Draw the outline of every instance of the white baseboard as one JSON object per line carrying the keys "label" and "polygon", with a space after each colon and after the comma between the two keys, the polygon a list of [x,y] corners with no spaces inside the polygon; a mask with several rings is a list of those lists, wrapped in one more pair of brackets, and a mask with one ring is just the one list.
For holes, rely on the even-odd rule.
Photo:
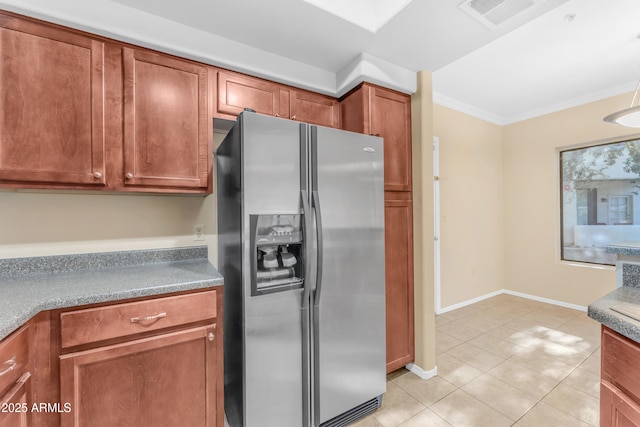
{"label": "white baseboard", "polygon": [[505,292],[505,290],[499,290],[494,292],[490,293],[456,304],[436,310],[436,314],[441,314],[461,308],[481,301],[501,294]]}
{"label": "white baseboard", "polygon": [[456,304],[435,310],[437,315],[441,314],[467,306],[484,300],[501,294],[507,294],[524,298],[537,301],[585,312],[587,311],[587,307],[546,298],[505,289],[493,292]]}
{"label": "white baseboard", "polygon": [[437,376],[437,366],[432,369],[428,371],[426,371],[421,368],[413,363],[411,363],[405,366],[407,370],[408,370],[422,379],[429,379],[433,377]]}
{"label": "white baseboard", "polygon": [[504,289],[502,293],[503,293],[533,300],[546,303],[563,307],[577,310],[587,312],[587,307],[556,300],[545,298],[519,292]]}

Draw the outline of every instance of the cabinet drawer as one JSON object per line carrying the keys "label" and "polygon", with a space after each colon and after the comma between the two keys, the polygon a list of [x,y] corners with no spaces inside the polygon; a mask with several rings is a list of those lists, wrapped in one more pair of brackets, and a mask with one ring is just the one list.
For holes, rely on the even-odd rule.
{"label": "cabinet drawer", "polygon": [[606,328],[603,328],[602,335],[602,379],[607,381],[621,389],[637,402],[640,402],[640,345]]}
{"label": "cabinet drawer", "polygon": [[21,375],[27,370],[28,360],[28,327],[24,327],[11,335],[0,343],[0,395],[13,386]]}
{"label": "cabinet drawer", "polygon": [[208,291],[199,293],[153,299],[144,301],[120,304],[61,313],[61,346],[65,348],[116,338],[212,319],[216,317],[216,291]]}

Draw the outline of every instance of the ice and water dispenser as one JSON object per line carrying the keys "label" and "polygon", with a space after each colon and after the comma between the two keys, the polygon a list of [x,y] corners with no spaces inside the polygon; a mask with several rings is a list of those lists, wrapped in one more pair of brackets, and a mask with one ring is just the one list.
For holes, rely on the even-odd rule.
{"label": "ice and water dispenser", "polygon": [[289,290],[302,287],[304,280],[304,247],[302,221],[304,216],[300,214],[272,214],[270,215],[250,215],[252,252],[252,287],[251,292],[253,296]]}

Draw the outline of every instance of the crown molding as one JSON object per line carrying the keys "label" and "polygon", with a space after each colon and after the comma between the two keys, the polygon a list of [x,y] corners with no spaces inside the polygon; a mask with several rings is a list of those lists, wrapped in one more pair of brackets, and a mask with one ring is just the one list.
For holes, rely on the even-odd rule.
{"label": "crown molding", "polygon": [[507,124],[506,120],[502,117],[477,107],[462,102],[435,91],[433,93],[433,102],[446,107],[480,119],[501,126]]}

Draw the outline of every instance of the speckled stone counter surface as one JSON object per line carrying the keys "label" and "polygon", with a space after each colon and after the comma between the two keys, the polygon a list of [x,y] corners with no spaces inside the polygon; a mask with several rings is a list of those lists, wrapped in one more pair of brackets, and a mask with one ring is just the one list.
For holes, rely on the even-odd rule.
{"label": "speckled stone counter surface", "polygon": [[588,306],[588,316],[615,331],[639,343],[640,343],[640,322],[610,309],[611,306],[626,306],[630,305],[635,306],[640,310],[640,288],[628,286],[623,286],[616,289]]}
{"label": "speckled stone counter surface", "polygon": [[[640,343],[640,322],[632,318],[612,310],[611,306],[619,306],[630,311],[640,313],[640,265],[618,261],[616,269],[620,269],[622,286],[617,288],[613,291],[589,305],[588,310],[588,315],[595,320],[615,331],[635,341]],[[622,256],[632,259],[637,256],[640,262],[640,242],[625,242],[605,247],[607,252],[617,254],[619,259]]]}
{"label": "speckled stone counter surface", "polygon": [[9,259],[0,259],[0,339],[4,338],[41,311],[104,302],[190,290],[222,286],[224,280],[208,260],[206,247],[185,248],[148,250]]}
{"label": "speckled stone counter surface", "polygon": [[640,242],[634,242],[622,242],[606,246],[605,252],[614,254],[623,255],[640,256]]}

